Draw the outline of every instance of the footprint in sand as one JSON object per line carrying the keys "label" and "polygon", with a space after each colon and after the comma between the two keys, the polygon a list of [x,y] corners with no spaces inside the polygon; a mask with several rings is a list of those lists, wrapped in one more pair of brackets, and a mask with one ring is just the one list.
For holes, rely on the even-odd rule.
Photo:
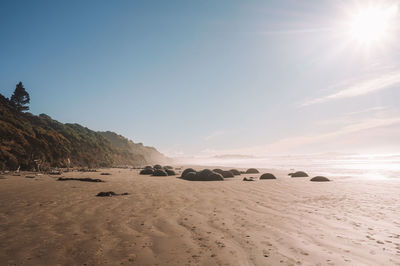
{"label": "footprint in sand", "polygon": [[218,247],[222,248],[225,247],[224,243],[219,241],[214,242],[216,243]]}
{"label": "footprint in sand", "polygon": [[269,255],[270,255],[268,251],[264,250],[263,251],[263,256],[265,257],[269,257]]}
{"label": "footprint in sand", "polygon": [[129,254],[128,257],[128,261],[131,262],[135,261],[136,259],[136,254]]}
{"label": "footprint in sand", "polygon": [[376,240],[374,238],[368,235],[365,237],[371,240]]}

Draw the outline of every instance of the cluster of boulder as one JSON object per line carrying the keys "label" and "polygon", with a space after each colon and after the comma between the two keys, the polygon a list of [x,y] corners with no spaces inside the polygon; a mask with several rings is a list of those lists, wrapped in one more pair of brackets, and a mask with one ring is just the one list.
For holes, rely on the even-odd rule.
{"label": "cluster of boulder", "polygon": [[[302,177],[308,177],[310,176],[306,173],[302,171],[298,171],[296,172],[287,174],[293,178]],[[324,182],[331,181],[327,178],[322,176],[317,176],[315,177],[310,179],[310,181],[317,182]],[[264,173],[258,178],[261,180],[272,179],[276,179],[276,178],[273,174],[269,173]],[[254,177],[247,177],[243,178],[243,181],[254,181],[257,179]],[[253,168],[245,172],[247,173],[255,173],[256,170],[258,173],[258,170]]]}
{"label": "cluster of boulder", "polygon": [[[308,177],[310,176],[306,173],[302,171],[298,171],[296,172],[287,174],[293,178],[302,177]],[[311,178],[310,181],[315,182],[326,182],[331,181],[327,178],[322,176],[318,176]]]}
{"label": "cluster of boulder", "polygon": [[183,171],[181,175],[181,178],[189,181],[223,181],[224,179],[223,175],[219,173],[212,171],[209,169],[205,169],[197,172],[197,171],[191,168],[188,168]]}
{"label": "cluster of boulder", "polygon": [[[205,169],[198,171],[192,168],[186,168],[182,173],[180,177],[182,179],[192,181],[222,181],[226,178],[232,178],[239,175],[244,174],[259,174],[260,172],[255,168],[250,168],[245,171],[240,171],[236,169],[226,170],[221,169],[217,168],[212,170],[208,169]],[[156,164],[158,165],[144,167],[140,172],[141,175],[164,176],[168,176],[176,174],[172,166],[163,166]],[[310,177],[307,173],[303,171],[299,171],[287,174],[293,178],[304,177]],[[258,179],[261,180],[265,180],[276,179],[276,176],[271,173],[263,173]],[[323,182],[330,181],[327,177],[317,176],[309,180],[315,182]],[[257,177],[244,177],[242,181],[253,181],[257,180]]]}
{"label": "cluster of boulder", "polygon": [[141,176],[142,175],[163,176],[169,176],[176,175],[175,171],[174,171],[172,166],[164,166],[164,167],[158,164],[157,164],[153,166],[149,166],[143,167],[145,168],[140,171]]}
{"label": "cluster of boulder", "polygon": [[185,180],[192,181],[222,181],[226,178],[232,178],[236,175],[240,175],[241,174],[238,170],[234,169],[228,170],[228,171],[220,169],[214,169],[212,170],[208,169],[204,169],[200,171],[197,171],[192,168],[188,168],[183,171],[180,178]]}

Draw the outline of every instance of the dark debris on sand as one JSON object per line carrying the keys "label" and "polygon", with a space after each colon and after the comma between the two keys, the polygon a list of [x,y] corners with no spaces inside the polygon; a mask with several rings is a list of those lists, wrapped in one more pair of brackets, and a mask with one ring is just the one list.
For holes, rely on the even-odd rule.
{"label": "dark debris on sand", "polygon": [[100,192],[95,196],[100,197],[107,197],[118,196],[129,195],[129,193],[123,193],[119,194],[112,191],[107,191],[109,192]]}
{"label": "dark debris on sand", "polygon": [[53,170],[48,173],[50,175],[61,175],[62,172],[57,170]]}
{"label": "dark debris on sand", "polygon": [[61,177],[56,180],[58,181],[75,181],[92,182],[104,182],[104,181],[100,179],[84,178],[67,178]]}
{"label": "dark debris on sand", "polygon": [[80,172],[97,172],[97,170],[95,169],[88,169],[82,168],[77,170]]}

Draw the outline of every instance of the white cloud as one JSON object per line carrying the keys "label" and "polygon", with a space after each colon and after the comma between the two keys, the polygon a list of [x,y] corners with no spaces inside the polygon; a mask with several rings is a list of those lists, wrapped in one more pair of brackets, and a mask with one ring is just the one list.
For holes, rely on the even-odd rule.
{"label": "white cloud", "polygon": [[349,116],[362,114],[372,112],[380,112],[385,111],[390,109],[389,107],[381,106],[375,106],[377,107],[373,107],[362,110],[350,112],[344,114],[345,116]]}
{"label": "white cloud", "polygon": [[257,155],[264,155],[272,153],[286,153],[298,148],[309,146],[326,141],[330,141],[350,134],[381,127],[390,126],[396,124],[400,124],[400,117],[390,117],[388,118],[378,118],[363,120],[363,121],[351,124],[330,132],[318,134],[314,134],[305,136],[292,137],[284,138],[270,144],[230,150],[208,150],[209,154],[212,151],[214,155],[217,154],[234,154]]}
{"label": "white cloud", "polygon": [[355,84],[349,85],[335,93],[325,96],[313,99],[305,102],[301,106],[307,106],[315,104],[322,103],[332,100],[354,97],[363,95],[371,93],[391,87],[395,85],[400,84],[400,72],[390,72],[392,73],[385,74],[375,78],[359,82]]}
{"label": "white cloud", "polygon": [[400,123],[400,117],[395,117],[393,118],[375,119],[371,119],[367,120],[354,124],[349,125],[337,130],[328,133],[324,133],[316,135],[297,137],[283,139],[270,145],[266,147],[269,151],[274,151],[285,150],[309,144],[316,143],[330,139],[332,139],[353,133],[380,127],[389,126],[395,124]]}
{"label": "white cloud", "polygon": [[208,141],[215,138],[220,136],[224,134],[225,134],[225,132],[220,130],[216,131],[205,137],[204,136],[204,140]]}
{"label": "white cloud", "polygon": [[388,107],[380,106],[375,106],[377,107],[373,107],[360,110],[351,112],[348,112],[338,116],[337,118],[328,120],[321,120],[316,122],[317,125],[321,125],[325,126],[328,125],[332,126],[336,124],[340,126],[341,125],[343,125],[355,122],[358,123],[359,121],[359,117],[362,116],[370,118],[384,115],[388,116],[389,113],[392,108]]}

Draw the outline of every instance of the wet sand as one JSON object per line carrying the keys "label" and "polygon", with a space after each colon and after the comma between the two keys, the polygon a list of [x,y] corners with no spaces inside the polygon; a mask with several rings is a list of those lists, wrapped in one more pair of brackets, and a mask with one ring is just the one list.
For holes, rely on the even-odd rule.
{"label": "wet sand", "polygon": [[[25,179],[26,172],[20,176],[4,175],[0,182],[0,261],[2,265],[320,265],[400,265],[400,180],[392,179],[383,180],[335,179],[331,182],[323,183],[309,182],[309,178],[289,178],[287,172],[273,171],[278,180],[241,181],[244,176],[260,176],[256,175],[243,175],[221,182],[192,182],[178,179],[172,176],[164,177],[140,176],[137,170],[119,169],[103,169],[113,175],[106,176],[95,173],[72,172],[63,174],[64,177],[88,178],[99,178],[107,182],[95,183],[75,181],[55,181],[59,176],[44,175]],[[100,191],[112,191],[129,195],[110,197],[95,197]]]}

